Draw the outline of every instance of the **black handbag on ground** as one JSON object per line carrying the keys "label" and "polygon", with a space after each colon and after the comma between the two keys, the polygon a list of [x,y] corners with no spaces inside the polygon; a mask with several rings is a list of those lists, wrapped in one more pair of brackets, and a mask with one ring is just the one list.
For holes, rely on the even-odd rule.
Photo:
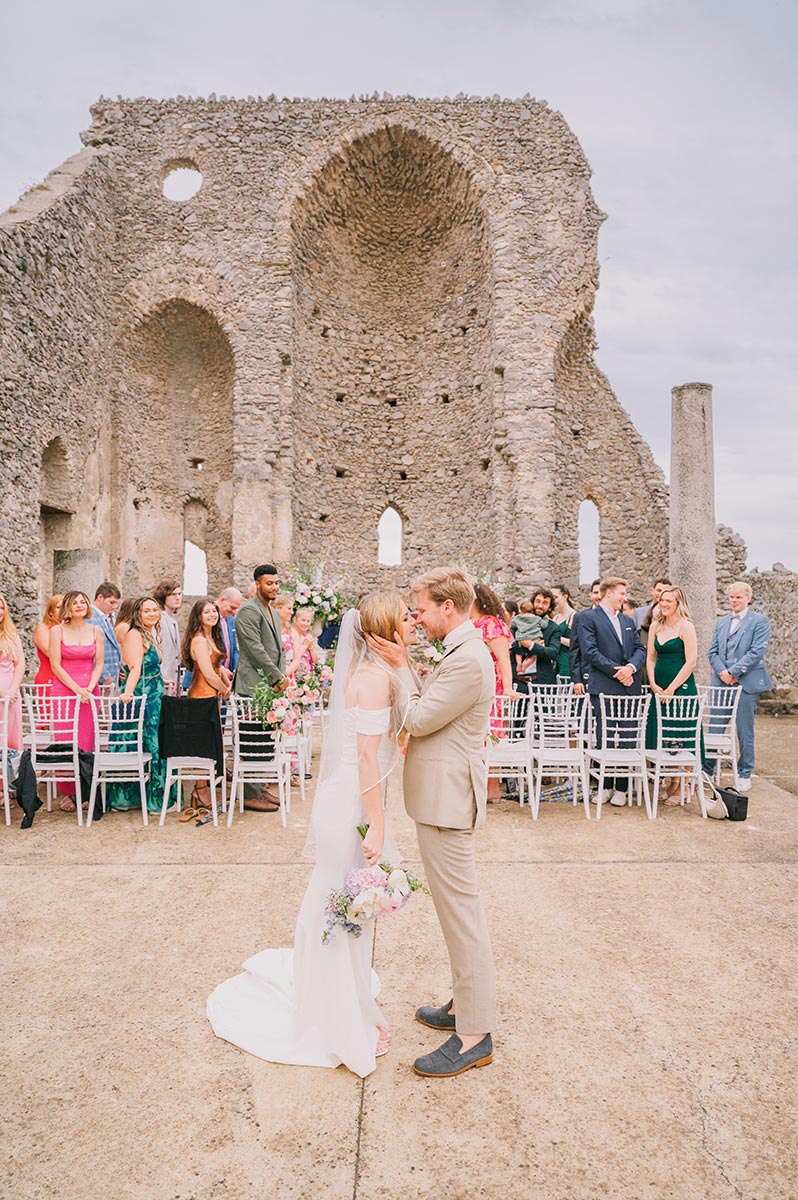
{"label": "black handbag on ground", "polygon": [[745,821],[747,817],[748,807],[748,796],[731,787],[720,787],[717,789],[720,794],[727,810],[728,819],[732,821]]}

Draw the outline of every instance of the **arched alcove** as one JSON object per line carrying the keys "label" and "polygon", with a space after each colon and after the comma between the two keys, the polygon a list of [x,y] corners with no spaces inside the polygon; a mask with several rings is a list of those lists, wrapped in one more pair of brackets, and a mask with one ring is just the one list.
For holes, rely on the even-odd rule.
{"label": "arched alcove", "polygon": [[378,542],[378,562],[380,566],[398,566],[402,564],[403,556],[403,522],[401,516],[395,508],[389,506],[383,512],[378,522],[377,528]]}
{"label": "arched alcove", "polygon": [[490,453],[493,420],[492,269],[489,234],[478,190],[467,170],[436,142],[412,129],[397,125],[378,129],[354,140],[329,159],[294,208],[292,224],[295,287],[294,388],[300,414],[312,399],[312,421],[301,417],[302,453],[298,455],[294,513],[295,551],[300,558],[326,559],[354,572],[373,568],[373,543],[362,535],[372,527],[374,496],[397,494],[413,532],[413,545],[404,549],[410,570],[419,546],[427,559],[450,557],[455,552],[478,562],[489,551],[492,504],[489,473],[480,465]]}
{"label": "arched alcove", "polygon": [[121,500],[120,550],[123,563],[132,564],[141,582],[167,574],[183,579],[186,540],[205,551],[211,587],[222,587],[230,582],[232,549],[233,408],[234,361],[228,338],[211,312],[177,298],[158,307],[133,330],[125,348],[130,360],[125,374],[130,382],[116,421],[118,486]]}
{"label": "arched alcove", "polygon": [[600,543],[601,537],[600,514],[598,507],[592,499],[587,498],[579,505],[578,527],[579,583],[588,585],[600,575],[601,548]]}

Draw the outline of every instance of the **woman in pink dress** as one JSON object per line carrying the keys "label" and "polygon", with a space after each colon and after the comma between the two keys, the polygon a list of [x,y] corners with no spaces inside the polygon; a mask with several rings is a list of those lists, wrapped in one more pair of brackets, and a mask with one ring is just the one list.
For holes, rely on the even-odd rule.
{"label": "woman in pink dress", "polygon": [[292,674],[306,675],[311,673],[319,658],[319,653],[315,639],[310,631],[313,621],[313,609],[303,607],[296,610],[290,632],[293,640]]}
{"label": "woman in pink dress", "polygon": [[[512,682],[512,671],[509,648],[512,640],[512,635],[506,620],[506,615],[501,599],[486,585],[477,582],[475,586],[476,597],[472,607],[471,618],[475,626],[479,629],[492,657],[494,663],[496,696],[515,695]],[[500,779],[492,776],[488,779],[488,800],[500,799]],[[497,737],[504,737],[504,732],[494,707],[490,725],[491,733]]]}
{"label": "woman in pink dress", "polygon": [[295,668],[293,664],[294,656],[294,643],[291,631],[291,623],[293,612],[293,597],[287,593],[279,593],[271,605],[277,613],[281,623],[281,633],[282,643],[286,658],[286,675],[292,678]]}
{"label": "woman in pink dress", "polygon": [[[22,751],[22,714],[19,690],[25,671],[25,661],[21,641],[9,612],[5,597],[0,594],[0,698],[9,697],[8,726],[8,749]],[[0,779],[0,790],[5,783],[4,779]]]}
{"label": "woman in pink dress", "polygon": [[[50,660],[54,677],[51,686],[51,696],[77,696],[81,703],[78,728],[78,745],[80,750],[91,752],[94,748],[94,726],[89,696],[99,694],[98,685],[104,662],[104,636],[101,628],[86,623],[92,612],[89,596],[80,591],[70,591],[64,595],[61,614],[61,623],[51,629],[49,645]],[[75,811],[75,783],[66,781],[60,785],[60,806],[63,811]],[[70,740],[66,730],[59,730],[55,740]]]}
{"label": "woman in pink dress", "polygon": [[39,661],[39,667],[34,680],[35,684],[52,684],[53,676],[49,654],[50,633],[52,628],[60,623],[63,595],[57,594],[50,598],[46,606],[42,620],[33,630],[33,639]]}

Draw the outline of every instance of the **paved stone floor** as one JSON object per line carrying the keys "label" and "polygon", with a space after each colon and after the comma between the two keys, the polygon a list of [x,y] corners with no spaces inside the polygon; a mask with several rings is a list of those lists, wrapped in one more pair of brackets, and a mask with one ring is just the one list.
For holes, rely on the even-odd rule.
{"label": "paved stone floor", "polygon": [[[732,1200],[793,1200],[798,1194],[798,1037],[796,1033],[798,800],[765,780],[756,781],[746,824],[704,822],[691,810],[665,810],[654,824],[638,810],[607,810],[599,823],[562,804],[543,806],[538,823],[509,801],[493,807],[479,841],[480,872],[494,941],[502,1016],[494,1065],[449,1082],[420,1081],[408,1065],[437,1038],[411,1019],[416,1004],[449,996],[446,961],[431,902],[418,897],[406,912],[377,924],[374,955],[395,1037],[391,1052],[364,1083],[345,1072],[265,1064],[214,1038],[203,1016],[206,994],[259,947],[286,945],[309,868],[300,855],[309,808],[296,802],[286,831],[275,817],[248,813],[227,828],[143,825],[133,814],[116,814],[86,832],[64,813],[39,814],[31,831],[0,828],[4,941],[1,1197],[5,1200],[311,1200],[462,1200],[519,1197],[531,1200]],[[406,857],[417,863],[417,847],[395,783],[388,801]],[[778,771],[795,775],[795,760]]]}

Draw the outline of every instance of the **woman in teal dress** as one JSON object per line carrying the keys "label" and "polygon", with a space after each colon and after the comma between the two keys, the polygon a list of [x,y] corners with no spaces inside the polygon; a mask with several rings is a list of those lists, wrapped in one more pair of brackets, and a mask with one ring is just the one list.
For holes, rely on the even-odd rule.
{"label": "woman in teal dress", "polygon": [[[649,709],[646,736],[646,747],[653,750],[657,744],[657,705],[667,705],[669,697],[695,696],[698,692],[694,672],[697,660],[697,639],[695,627],[689,618],[689,609],[683,589],[670,586],[662,592],[659,602],[659,618],[652,621],[647,646],[647,673],[652,694],[652,701]],[[677,805],[682,782],[678,776],[669,780],[664,804]],[[680,740],[692,747],[695,731],[680,721],[679,726]],[[667,730],[667,720],[663,720],[663,728]]]}
{"label": "woman in teal dress", "polygon": [[552,586],[551,590],[554,597],[555,613],[552,618],[557,622],[561,639],[560,643],[559,660],[557,666],[557,675],[568,680],[571,676],[570,661],[570,644],[571,628],[575,614],[570,593],[567,587],[563,584],[557,584]]}
{"label": "woman in teal dress", "polygon": [[[120,698],[122,703],[127,703],[135,696],[146,696],[143,723],[143,750],[152,755],[146,789],[148,811],[161,812],[166,766],[159,752],[158,735],[159,723],[164,686],[161,671],[161,658],[155,639],[155,633],[160,620],[160,607],[152,597],[141,597],[135,601],[130,619],[130,627],[124,639],[121,679],[122,691]],[[141,801],[138,781],[109,784],[107,790],[107,804],[109,808],[122,811],[140,808]]]}

